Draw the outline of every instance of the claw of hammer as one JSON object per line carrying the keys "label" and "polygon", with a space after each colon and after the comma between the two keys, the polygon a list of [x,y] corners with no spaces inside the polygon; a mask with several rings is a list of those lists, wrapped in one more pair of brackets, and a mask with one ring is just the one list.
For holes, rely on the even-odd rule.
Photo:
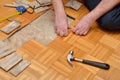
{"label": "claw of hammer", "polygon": [[71,61],[74,60],[74,57],[72,56],[74,52],[71,50],[70,51],[67,57],[68,64],[69,63],[73,68],[73,65]]}

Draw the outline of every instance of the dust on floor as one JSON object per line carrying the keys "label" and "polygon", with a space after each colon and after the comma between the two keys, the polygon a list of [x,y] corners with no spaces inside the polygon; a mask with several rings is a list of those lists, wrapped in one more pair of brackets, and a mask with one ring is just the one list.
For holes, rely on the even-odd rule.
{"label": "dust on floor", "polygon": [[[7,40],[16,48],[19,48],[20,47],[25,43],[31,39],[33,39],[43,44],[43,45],[47,45],[58,36],[57,35],[55,32],[54,27],[54,11],[52,10],[48,10],[46,13],[41,16],[25,27],[16,33]],[[69,24],[74,20],[70,18],[69,18],[68,19]]]}

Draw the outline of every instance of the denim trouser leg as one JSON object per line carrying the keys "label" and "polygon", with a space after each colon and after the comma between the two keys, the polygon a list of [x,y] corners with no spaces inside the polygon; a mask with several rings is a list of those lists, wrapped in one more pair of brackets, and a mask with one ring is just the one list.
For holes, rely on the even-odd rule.
{"label": "denim trouser leg", "polygon": [[[120,4],[118,5],[108,12],[98,19],[97,21],[102,28],[110,30],[120,30]],[[84,2],[86,6],[90,11],[96,7],[100,2],[102,0],[84,0]]]}

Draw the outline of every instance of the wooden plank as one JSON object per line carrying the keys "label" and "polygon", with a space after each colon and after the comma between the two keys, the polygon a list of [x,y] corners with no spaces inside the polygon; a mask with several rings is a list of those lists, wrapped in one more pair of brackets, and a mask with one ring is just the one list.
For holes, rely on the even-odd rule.
{"label": "wooden plank", "polygon": [[6,71],[10,70],[10,69],[22,60],[22,56],[21,56],[16,53],[12,53],[12,54],[6,57],[5,60],[1,61],[0,63],[0,67]]}
{"label": "wooden plank", "polygon": [[35,13],[37,13],[50,9],[50,8],[46,6],[47,7],[41,7],[34,10]]}
{"label": "wooden plank", "polygon": [[5,42],[2,40],[0,40],[0,49],[5,46],[6,46]]}
{"label": "wooden plank", "polygon": [[21,23],[17,21],[13,21],[7,25],[0,30],[8,34],[17,28],[20,27]]}
{"label": "wooden plank", "polygon": [[4,49],[6,50],[0,50],[0,58],[2,58],[16,51],[14,50],[16,49],[10,48],[6,49],[8,48]]}
{"label": "wooden plank", "polygon": [[13,52],[15,52],[15,49],[14,49],[9,45],[5,42],[1,40],[0,43],[0,58],[2,58],[12,53]]}
{"label": "wooden plank", "polygon": [[80,9],[80,8],[82,5],[83,4],[76,0],[70,0],[65,6],[72,8],[76,10]]}
{"label": "wooden plank", "polygon": [[[37,13],[50,9],[47,5],[51,4],[50,3],[45,1],[39,1],[39,3],[36,1],[34,1],[30,3],[30,6],[35,8],[34,11],[36,13]],[[44,7],[39,7],[42,6]]]}
{"label": "wooden plank", "polygon": [[[34,39],[39,42],[45,45],[47,45],[58,36],[57,35],[55,32],[54,25],[54,12],[53,10],[49,10],[44,14],[42,15],[31,23],[32,24],[27,25],[26,27],[15,34],[8,39],[12,42],[10,43],[14,45],[17,47],[21,47],[23,44],[31,39]],[[68,22],[69,24],[74,20],[68,17]],[[46,23],[47,21],[47,25]]]}
{"label": "wooden plank", "polygon": [[39,2],[39,3],[47,5],[51,4],[51,0],[38,0]]}
{"label": "wooden plank", "polygon": [[0,40],[0,49],[4,44],[2,40]]}
{"label": "wooden plank", "polygon": [[16,66],[12,69],[10,71],[11,74],[15,76],[17,76],[30,65],[30,62],[26,60],[24,60],[21,62]]}

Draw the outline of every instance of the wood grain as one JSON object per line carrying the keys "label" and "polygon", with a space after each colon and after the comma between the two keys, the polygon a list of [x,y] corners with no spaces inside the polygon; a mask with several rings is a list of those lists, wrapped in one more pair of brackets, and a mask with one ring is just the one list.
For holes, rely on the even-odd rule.
{"label": "wood grain", "polygon": [[[3,80],[50,80],[120,80],[120,32],[115,32],[102,30],[98,27],[101,27],[96,23],[98,22],[93,23],[93,24],[89,33],[85,36],[83,36],[75,35],[72,31],[74,27],[78,22],[81,18],[89,12],[85,6],[84,5],[77,11],[76,11],[70,8],[65,8],[67,15],[75,19],[73,23],[70,26],[73,28],[69,29],[69,35],[66,37],[61,37],[57,36],[57,38],[56,38],[46,46],[39,42],[33,39],[27,42],[20,48],[16,51],[18,52],[26,59],[30,60],[31,64],[28,68],[23,71],[19,76],[15,77],[12,76],[8,73],[3,70],[0,70],[0,79]],[[105,70],[94,67],[73,61],[74,66],[72,67],[69,65],[66,58],[70,50],[74,50],[74,56],[78,58],[84,59],[88,59],[90,60],[104,62],[109,64],[110,65],[110,69],[109,70]],[[25,23],[28,23],[33,20],[36,16],[36,14],[29,14],[25,13],[24,15],[18,16],[17,15],[17,19],[21,20]],[[0,16],[5,16],[3,13],[10,11],[6,9],[1,8],[0,11],[3,12]],[[0,38],[6,37],[6,35],[2,32],[0,32]],[[11,2],[8,0],[1,0],[1,2],[0,4],[2,4],[6,2]],[[69,0],[64,0],[64,4],[65,3]],[[4,25],[7,23],[7,22],[3,23],[1,24]],[[82,1],[83,2],[84,1],[80,0],[78,1]],[[10,36],[9,34],[7,37]]]}
{"label": "wood grain", "polygon": [[18,64],[12,69],[10,71],[11,74],[15,76],[18,76],[23,70],[24,72],[24,68],[25,70],[30,64],[30,62],[26,60],[21,61],[19,64]]}
{"label": "wood grain", "polygon": [[13,21],[11,22],[7,25],[2,28],[1,31],[2,31],[8,34],[17,28],[20,27],[21,23],[17,21]]}
{"label": "wood grain", "polygon": [[6,57],[4,61],[3,59],[0,63],[0,67],[6,71],[10,70],[10,69],[22,60],[22,56],[21,56],[16,53],[12,53],[12,54]]}

